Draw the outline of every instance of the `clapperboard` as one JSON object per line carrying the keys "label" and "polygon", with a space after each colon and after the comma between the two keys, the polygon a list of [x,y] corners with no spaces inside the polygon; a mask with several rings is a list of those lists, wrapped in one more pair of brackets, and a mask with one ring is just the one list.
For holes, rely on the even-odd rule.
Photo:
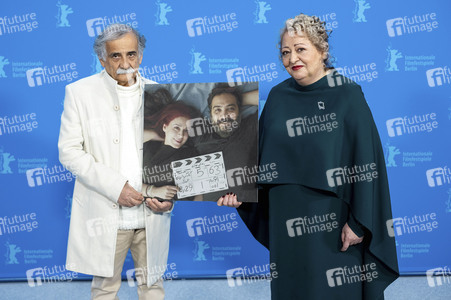
{"label": "clapperboard", "polygon": [[181,199],[196,195],[219,191],[228,189],[228,186],[224,161],[222,152],[216,152],[214,153],[188,158],[172,162],[173,177],[180,190],[177,194],[178,198]]}

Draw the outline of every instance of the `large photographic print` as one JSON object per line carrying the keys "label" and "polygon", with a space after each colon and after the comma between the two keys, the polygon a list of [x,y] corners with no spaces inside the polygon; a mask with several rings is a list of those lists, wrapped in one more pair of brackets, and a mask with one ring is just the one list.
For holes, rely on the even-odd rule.
{"label": "large photographic print", "polygon": [[[257,184],[258,100],[258,83],[254,82],[232,86],[227,83],[148,84],[145,88],[144,108],[143,182],[148,185],[152,196],[164,200],[216,201],[222,196],[228,193],[235,193],[240,202],[257,202]],[[174,194],[175,189],[177,193],[174,197],[168,196]]]}

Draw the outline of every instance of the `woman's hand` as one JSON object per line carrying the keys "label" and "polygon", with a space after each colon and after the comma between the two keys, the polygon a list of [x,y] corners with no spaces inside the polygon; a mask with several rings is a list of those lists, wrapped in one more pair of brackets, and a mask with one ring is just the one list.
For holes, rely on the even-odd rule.
{"label": "woman's hand", "polygon": [[232,193],[227,193],[227,194],[218,199],[217,204],[219,206],[224,206],[235,207],[235,208],[239,207],[242,203],[237,201],[237,197],[236,194]]}
{"label": "woman's hand", "polygon": [[342,252],[346,251],[349,247],[350,246],[358,244],[362,242],[364,237],[365,236],[359,237],[357,236],[346,223],[342,229],[341,238],[343,245],[341,249]]}
{"label": "woman's hand", "polygon": [[149,196],[153,198],[153,197],[157,197],[161,199],[168,200],[169,200],[173,199],[176,194],[178,190],[179,189],[175,186],[168,185],[164,186],[158,187],[153,186],[150,193],[152,195],[147,195]]}

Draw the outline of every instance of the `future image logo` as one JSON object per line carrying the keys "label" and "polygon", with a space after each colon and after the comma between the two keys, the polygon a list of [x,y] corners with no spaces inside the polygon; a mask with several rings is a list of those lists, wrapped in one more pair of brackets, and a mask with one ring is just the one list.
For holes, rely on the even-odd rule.
{"label": "future image logo", "polygon": [[114,231],[117,230],[117,217],[113,215],[109,215],[111,216],[103,217],[93,218],[86,221],[86,226],[87,232],[89,237],[95,238],[101,236],[105,234],[110,234]]}
{"label": "future image logo", "polygon": [[122,15],[115,15],[110,17],[106,16],[89,19],[86,22],[87,32],[90,37],[95,37],[104,31],[109,25],[118,23],[125,24],[135,29],[138,27],[138,23],[136,13],[127,13]]}
{"label": "future image logo", "polygon": [[[338,128],[339,122],[338,124],[336,113],[329,113],[325,114],[315,115],[310,117],[306,116],[290,119],[286,121],[287,132],[290,137],[297,137],[308,134],[322,133],[323,132],[327,133],[332,131]],[[322,105],[318,104],[321,109]]]}
{"label": "future image logo", "polygon": [[28,84],[31,87],[40,86],[44,84],[45,82],[44,74],[44,70],[41,68],[37,68],[26,71],[26,73]]}
{"label": "future image logo", "polygon": [[429,87],[434,87],[443,85],[447,84],[451,84],[451,70],[446,65],[445,67],[441,67],[427,70],[426,73],[427,80]]}
{"label": "future image logo", "polygon": [[375,262],[370,264],[361,265],[355,265],[351,267],[346,266],[327,270],[326,273],[327,280],[329,287],[334,287],[341,286],[347,284],[351,284],[365,281],[370,282],[374,279],[378,279],[378,273],[376,270],[376,266]]}
{"label": "future image logo", "polygon": [[328,85],[331,87],[340,86],[346,84],[352,84],[364,82],[371,82],[378,78],[377,66],[375,62],[370,62],[372,63],[368,63],[357,65],[337,67],[333,70],[327,74]]}
{"label": "future image logo", "polygon": [[231,87],[238,85],[242,85],[243,82],[270,82],[274,79],[278,78],[278,71],[276,71],[276,63],[268,63],[266,64],[240,67],[226,70],[227,81]]}
{"label": "future image logo", "polygon": [[59,183],[64,181],[71,182],[77,177],[61,165],[56,165],[50,168],[46,166],[27,170],[26,172],[27,180],[29,187],[36,187],[41,186],[45,184]]}
{"label": "future image logo", "polygon": [[90,37],[94,37],[102,33],[105,27],[104,22],[102,18],[94,18],[86,21],[86,23],[88,34]]}
{"label": "future image logo", "polygon": [[231,214],[217,215],[209,217],[208,216],[189,219],[186,222],[187,232],[190,237],[195,237],[209,234],[213,234],[219,232],[230,232],[237,228],[238,228],[238,223],[236,220],[236,213],[229,213]]}
{"label": "future image logo", "polygon": [[45,180],[43,168],[37,168],[35,169],[31,169],[26,172],[28,184],[30,187],[34,187],[43,185],[45,182]]}
{"label": "future image logo", "polygon": [[277,168],[275,162],[270,164],[249,167],[247,166],[227,170],[227,178],[229,186],[233,187],[252,184],[256,183],[259,181],[271,182],[278,178]]}
{"label": "future image logo", "polygon": [[338,222],[336,219],[336,213],[329,213],[322,215],[307,216],[296,218],[290,219],[286,221],[287,230],[290,237],[295,237],[309,234],[313,234],[319,232],[330,232],[333,230],[338,228]]}
{"label": "future image logo", "polygon": [[413,234],[423,232],[430,232],[438,228],[438,224],[437,217],[436,213],[428,213],[421,215],[415,215],[410,217],[406,216],[402,218],[400,217],[387,220],[386,223],[388,235],[391,237],[400,236],[407,234]]}
{"label": "future image logo", "polygon": [[227,78],[227,82],[229,82],[229,85],[233,86],[238,85],[242,85],[242,83],[246,81],[245,78],[244,73],[244,69],[240,67],[241,68],[236,68],[227,70],[226,73]]}
{"label": "future image logo", "polygon": [[436,17],[436,13],[428,13],[420,15],[416,15],[409,17],[407,16],[390,19],[386,21],[386,25],[389,37],[395,37],[400,36],[404,34],[414,34],[420,32],[430,32],[433,30],[438,28],[438,22]]}
{"label": "future image logo", "polygon": [[356,165],[349,167],[346,166],[342,168],[341,167],[327,170],[326,173],[328,185],[332,187],[340,186],[346,184],[351,184],[359,182],[371,182],[378,178],[378,174],[375,163],[370,163],[368,164],[360,165]]}
{"label": "future image logo", "polygon": [[2,35],[13,34],[21,32],[30,32],[38,28],[38,23],[36,19],[36,13],[28,13],[20,15],[6,16],[0,17],[0,36]]}
{"label": "future image logo", "polygon": [[52,84],[62,82],[71,82],[78,77],[77,67],[75,62],[70,63],[59,65],[54,65],[50,67],[47,66],[30,69],[26,71],[27,80],[29,87],[34,87],[41,86],[45,84]]}
{"label": "future image logo", "polygon": [[145,78],[160,83],[168,82],[172,82],[173,80],[178,78],[177,66],[175,62],[169,62],[171,63],[159,64],[161,65],[145,66],[141,65],[139,69],[139,73]]}
{"label": "future image logo", "polygon": [[445,184],[450,184],[451,182],[451,169],[446,166],[442,168],[441,167],[427,170],[426,173],[427,180],[429,187],[434,187],[441,186]]}
{"label": "future image logo", "polygon": [[162,280],[169,281],[178,278],[178,273],[176,270],[176,263],[170,263],[172,264],[159,265],[151,267],[150,269],[146,267],[142,268],[136,268],[127,270],[126,273],[127,280],[129,287],[133,287],[142,285],[146,283],[147,278],[151,277],[150,278],[151,281],[158,280],[160,277]]}
{"label": "future image logo", "polygon": [[[66,265],[55,265],[51,267],[45,266],[27,270],[26,273],[28,284],[31,287],[41,286],[44,283],[51,283],[63,281],[71,281],[75,278],[78,278],[78,273],[69,271],[66,269]],[[73,268],[73,265],[69,265],[67,266]]]}
{"label": "future image logo", "polygon": [[[0,117],[0,135],[13,134],[23,132],[30,132],[38,127],[38,123],[36,119],[36,113],[28,113],[26,114]],[[1,174],[1,167],[0,172]],[[1,162],[1,157],[0,160]]]}
{"label": "future image logo", "polygon": [[401,218],[396,218],[388,220],[387,220],[386,224],[388,232],[388,234],[390,237],[401,236],[403,233],[402,227],[403,223],[403,219]]}
{"label": "future image logo", "polygon": [[215,15],[210,17],[206,16],[202,18],[200,17],[189,19],[186,22],[188,36],[192,37],[196,37],[201,36],[205,34],[213,34],[221,32],[230,32],[238,28],[238,24],[237,17],[236,13],[228,13],[220,15]]}
{"label": "future image logo", "polygon": [[446,265],[445,267],[441,267],[427,270],[426,273],[427,280],[430,287],[440,286],[444,284],[445,283],[450,284],[451,282],[451,270]]}
{"label": "future image logo", "polygon": [[430,132],[434,129],[438,129],[438,123],[436,113],[426,113],[428,114],[419,115],[399,117],[387,120],[386,123],[387,130],[389,137],[394,137],[401,136],[405,134],[413,134],[423,132]]}
{"label": "future image logo", "polygon": [[250,267],[246,266],[227,270],[226,275],[229,287],[234,287],[241,286],[244,284],[248,284],[257,282],[262,281],[270,281],[273,279],[278,277],[278,273],[276,270],[276,266],[275,262],[270,264],[260,265],[255,265]]}
{"label": "future image logo", "polygon": [[204,223],[202,218],[193,218],[195,219],[190,219],[186,221],[187,231],[188,229],[188,234],[190,237],[201,236],[203,233]]}

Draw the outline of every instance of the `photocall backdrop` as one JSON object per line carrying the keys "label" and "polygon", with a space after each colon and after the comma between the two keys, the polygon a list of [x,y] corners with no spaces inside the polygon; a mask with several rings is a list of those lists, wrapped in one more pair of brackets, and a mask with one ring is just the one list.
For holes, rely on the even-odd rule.
{"label": "photocall backdrop", "polygon": [[[361,85],[376,122],[384,148],[389,176],[394,220],[387,220],[387,234],[395,235],[401,274],[422,274],[431,269],[441,270],[450,265],[451,192],[450,151],[451,97],[451,63],[449,59],[451,10],[449,2],[436,0],[422,1],[323,0],[319,2],[292,0],[278,2],[273,0],[191,1],[162,0],[125,2],[121,1],[93,1],[56,0],[52,1],[16,1],[3,3],[0,13],[0,234],[0,280],[27,279],[33,284],[46,274],[59,274],[66,279],[65,260],[74,178],[59,162],[57,145],[65,88],[67,84],[103,70],[92,48],[94,39],[108,24],[116,22],[128,23],[145,35],[148,41],[141,67],[141,75],[161,83],[259,81],[261,111],[270,88],[288,77],[278,57],[277,43],[284,20],[301,12],[320,16],[333,31],[330,42],[336,68]],[[176,203],[172,220],[168,278],[225,277],[229,271],[256,268],[263,273],[268,263],[268,252],[254,240],[234,209],[219,207],[214,203],[184,203]],[[102,224],[90,224],[92,235],[102,234]],[[123,275],[134,266],[128,256]]]}

